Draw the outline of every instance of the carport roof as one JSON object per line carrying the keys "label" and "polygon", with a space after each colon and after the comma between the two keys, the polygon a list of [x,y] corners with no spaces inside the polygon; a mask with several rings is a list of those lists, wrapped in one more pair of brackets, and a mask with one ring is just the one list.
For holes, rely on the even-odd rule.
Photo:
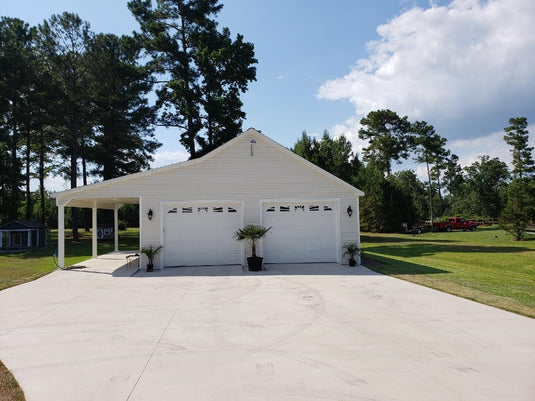
{"label": "carport roof", "polygon": [[[63,203],[63,206],[85,208],[91,208],[95,207],[99,209],[109,209],[113,210],[117,206],[125,204],[139,204],[140,202],[139,197],[119,197],[107,198],[97,197],[99,198],[91,197],[81,197],[78,196],[74,197],[70,197],[67,201]],[[59,196],[57,200],[59,204]]]}

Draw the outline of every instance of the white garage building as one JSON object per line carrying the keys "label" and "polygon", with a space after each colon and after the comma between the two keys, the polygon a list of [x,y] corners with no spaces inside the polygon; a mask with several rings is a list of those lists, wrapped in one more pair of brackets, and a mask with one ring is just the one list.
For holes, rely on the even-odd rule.
{"label": "white garage building", "polygon": [[[155,263],[156,268],[176,266],[244,264],[251,247],[233,240],[233,233],[239,228],[250,223],[273,227],[261,242],[257,254],[264,257],[264,263],[347,262],[343,257],[342,244],[360,242],[359,221],[359,197],[364,195],[361,191],[314,165],[255,130],[249,130],[201,158],[68,190],[55,194],[59,213],[59,232],[58,259],[60,266],[64,267],[64,207],[81,207],[93,209],[93,228],[97,227],[97,208],[115,210],[115,242],[117,250],[117,210],[123,203],[140,204],[140,247],[164,245]],[[93,257],[97,257],[97,238],[93,238]]]}

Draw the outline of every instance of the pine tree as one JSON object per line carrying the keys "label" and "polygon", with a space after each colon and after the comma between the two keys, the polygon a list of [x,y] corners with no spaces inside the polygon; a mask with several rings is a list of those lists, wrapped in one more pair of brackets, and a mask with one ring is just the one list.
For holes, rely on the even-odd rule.
{"label": "pine tree", "polygon": [[157,91],[159,112],[159,124],[168,127],[177,127],[180,132],[180,142],[190,154],[191,159],[198,157],[241,133],[241,122],[245,115],[241,109],[242,105],[239,95],[247,89],[247,84],[256,79],[255,59],[252,44],[244,42],[240,34],[235,41],[231,39],[229,30],[218,31],[215,17],[222,7],[217,0],[159,0],[154,7],[150,0],[131,0],[127,5],[141,26],[141,36],[146,50],[152,57],[155,68],[160,74],[161,80]]}

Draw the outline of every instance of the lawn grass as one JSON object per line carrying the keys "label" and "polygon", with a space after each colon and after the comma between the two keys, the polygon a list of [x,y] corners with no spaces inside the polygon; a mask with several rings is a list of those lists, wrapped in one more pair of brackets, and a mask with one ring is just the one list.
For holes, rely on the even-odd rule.
{"label": "lawn grass", "polygon": [[473,232],[430,232],[419,235],[401,234],[380,234],[364,233],[361,238],[363,257],[371,259],[370,267],[375,271],[503,309],[535,318],[535,241],[514,241],[510,234],[495,227],[482,227]]}
{"label": "lawn grass", "polygon": [[24,393],[11,373],[4,364],[0,360],[0,401],[24,401],[25,399]]}
{"label": "lawn grass", "polygon": [[[52,230],[51,236],[52,246],[48,248],[17,252],[0,254],[0,290],[34,280],[47,274],[53,271],[57,268],[52,256],[57,248],[57,230]],[[67,235],[65,243],[65,265],[67,266],[75,264],[91,258],[92,250],[92,236],[91,232],[80,231],[80,242],[72,242],[72,236]],[[139,249],[139,229],[135,228],[131,228],[124,231],[119,231],[119,250],[132,250]],[[114,240],[98,240],[98,254],[100,255],[114,251]]]}

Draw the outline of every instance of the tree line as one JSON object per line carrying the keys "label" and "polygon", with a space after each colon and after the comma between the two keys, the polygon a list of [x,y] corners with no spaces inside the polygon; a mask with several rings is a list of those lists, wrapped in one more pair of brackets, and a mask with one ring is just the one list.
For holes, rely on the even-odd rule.
{"label": "tree line", "polygon": [[[0,224],[16,219],[37,220],[51,225],[53,216],[44,181],[52,175],[63,176],[74,189],[80,180],[84,185],[92,181],[106,180],[150,168],[151,157],[161,145],[154,133],[156,126],[175,128],[179,140],[193,158],[199,157],[239,134],[244,116],[240,97],[256,77],[254,46],[240,35],[232,36],[228,28],[219,28],[215,18],[222,7],[217,0],[161,0],[155,5],[149,0],[131,0],[127,5],[139,24],[139,32],[121,36],[92,32],[89,24],[76,14],[66,12],[52,16],[34,27],[17,18],[0,17]],[[73,236],[78,237],[78,211],[72,207]],[[39,189],[32,192],[31,180],[37,178]]]}
{"label": "tree line", "polygon": [[[533,147],[528,146],[529,135],[526,117],[511,118],[508,125],[504,130],[504,141],[510,148],[513,157],[512,170],[501,160],[485,155],[480,156],[477,161],[463,168],[459,162],[459,157],[447,149],[447,139],[436,133],[434,127],[425,121],[410,122],[407,116],[402,117],[392,110],[377,110],[367,114],[360,122],[359,138],[368,141],[368,146],[363,149],[362,155],[356,155],[352,150],[352,144],[343,136],[332,138],[326,130],[320,139],[313,138],[304,132],[292,148],[294,152],[340,178],[364,191],[365,195],[361,200],[361,226],[363,230],[379,232],[398,232],[402,223],[413,225],[435,220],[442,217],[459,215],[472,218],[501,218],[502,227],[513,234],[516,239],[522,238],[530,221],[535,221],[535,164],[533,158]],[[413,170],[393,171],[392,164],[411,159],[425,166],[425,178],[422,182]]]}

